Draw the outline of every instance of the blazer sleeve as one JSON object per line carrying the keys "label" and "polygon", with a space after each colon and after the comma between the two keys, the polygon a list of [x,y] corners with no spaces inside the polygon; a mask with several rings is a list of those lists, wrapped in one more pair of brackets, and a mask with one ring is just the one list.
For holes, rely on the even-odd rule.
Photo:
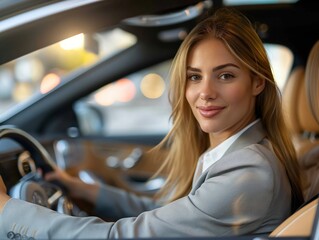
{"label": "blazer sleeve", "polygon": [[121,189],[117,188],[107,185],[101,185],[99,192],[98,197],[95,204],[95,211],[100,217],[104,217],[113,219],[117,219],[127,217],[131,217],[136,216],[142,212],[151,210],[156,208],[160,206],[160,203],[149,197],[139,196],[133,193],[128,192]]}
{"label": "blazer sleeve", "polygon": [[[246,152],[242,158],[248,157],[253,164],[247,165],[236,164],[227,166],[227,170],[222,168],[207,175],[202,183],[187,196],[164,206],[153,210],[144,212],[136,217],[123,218],[113,223],[108,223],[94,217],[81,218],[68,216],[57,213],[39,206],[13,199],[7,203],[0,217],[0,230],[1,238],[5,237],[10,232],[20,231],[36,238],[125,238],[159,237],[215,236],[221,236],[254,233],[261,225],[271,203],[274,183],[271,168],[265,164],[261,155],[252,151]],[[18,216],[23,212],[23,217]]]}

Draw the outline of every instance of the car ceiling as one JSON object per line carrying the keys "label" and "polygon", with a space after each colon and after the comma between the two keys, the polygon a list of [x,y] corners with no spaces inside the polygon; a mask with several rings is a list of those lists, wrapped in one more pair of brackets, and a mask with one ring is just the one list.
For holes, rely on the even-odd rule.
{"label": "car ceiling", "polygon": [[[153,14],[167,11],[170,9],[176,9],[197,3],[201,0],[163,0],[159,1],[141,0],[78,0],[76,1],[43,1],[40,6],[38,1],[34,1],[35,6],[32,13],[26,13],[21,10],[20,14],[12,16],[12,12],[8,11],[6,7],[1,11],[8,14],[8,18],[2,15],[0,23],[0,64],[4,63],[31,52],[54,43],[58,41],[83,32],[85,33],[107,28],[119,23],[123,19],[143,14]],[[63,10],[63,5],[68,6],[74,5]],[[41,18],[36,18],[37,14],[41,15]],[[55,9],[62,8],[59,12]],[[40,7],[47,10],[42,11]],[[23,44],[20,42],[23,38]],[[45,16],[45,12],[49,12]],[[55,14],[48,14],[51,12]]]}
{"label": "car ceiling", "polygon": [[[264,42],[276,43],[284,45],[290,48],[303,64],[305,63],[309,52],[314,43],[318,40],[319,34],[318,35],[319,29],[319,1],[300,0],[293,4],[258,5],[250,6],[236,6],[239,10],[249,17],[251,21],[255,24],[257,31],[262,38]],[[264,26],[266,26],[267,31],[263,33]]]}
{"label": "car ceiling", "polygon": [[[14,0],[6,0],[1,3],[0,11],[1,15],[0,22],[0,64],[2,64],[36,50],[61,40],[82,32],[92,32],[101,29],[105,29],[119,23],[123,19],[139,15],[150,14],[163,13],[198,3],[201,0],[86,0],[69,1],[53,0]],[[287,45],[294,51],[299,51],[301,55],[306,56],[317,37],[313,32],[318,32],[319,28],[319,20],[318,16],[319,6],[319,1],[300,0],[292,4],[244,5],[233,6],[244,13],[254,22],[264,41],[275,42]],[[49,14],[38,19],[28,20],[29,17],[34,18],[34,14],[26,15],[24,11],[32,9],[35,11],[40,8],[52,6],[52,9],[57,9],[57,6],[66,5],[73,2],[74,7],[67,9],[61,8],[60,13],[55,10],[55,14]],[[16,20],[20,17],[23,22],[16,27],[10,27],[9,20]],[[222,0],[213,0],[214,10],[222,6]],[[135,28],[137,37],[140,31],[145,31],[144,29]],[[304,46],[297,46],[301,41]],[[146,34],[143,32],[141,36],[146,36],[150,34]],[[13,15],[14,11],[20,14]],[[268,31],[264,32],[266,27]],[[20,43],[23,38],[23,44]]]}

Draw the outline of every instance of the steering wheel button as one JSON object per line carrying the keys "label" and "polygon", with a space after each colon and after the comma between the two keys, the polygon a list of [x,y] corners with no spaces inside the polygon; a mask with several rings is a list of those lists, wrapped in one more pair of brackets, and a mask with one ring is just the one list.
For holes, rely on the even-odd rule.
{"label": "steering wheel button", "polygon": [[14,239],[17,240],[21,240],[22,238],[21,234],[17,233],[14,235]]}
{"label": "steering wheel button", "polygon": [[15,235],[16,234],[12,231],[11,231],[7,233],[7,238],[10,239],[14,239]]}

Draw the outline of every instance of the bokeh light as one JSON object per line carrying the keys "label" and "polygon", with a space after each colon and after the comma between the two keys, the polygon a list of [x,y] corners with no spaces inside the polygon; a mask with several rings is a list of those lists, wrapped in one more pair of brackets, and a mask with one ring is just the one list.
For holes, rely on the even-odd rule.
{"label": "bokeh light", "polygon": [[158,98],[162,96],[165,90],[165,82],[163,78],[160,75],[152,73],[147,75],[142,79],[142,80],[140,84],[140,88],[143,95],[148,98],[153,99],[154,99]]}
{"label": "bokeh light", "polygon": [[118,94],[117,97],[117,101],[122,102],[128,102],[132,100],[136,94],[136,88],[133,82],[130,80],[126,78],[122,79],[121,79],[116,82],[116,86]]}
{"label": "bokeh light", "polygon": [[32,86],[28,83],[17,83],[14,89],[13,94],[13,99],[18,102],[20,102],[28,98],[32,95],[33,89],[32,91]]}
{"label": "bokeh light", "polygon": [[44,73],[44,67],[41,61],[38,59],[34,57],[23,57],[19,59],[18,59],[14,68],[14,70],[15,78],[20,82],[37,82],[43,77]]}
{"label": "bokeh light", "polygon": [[12,92],[14,88],[14,80],[13,73],[8,69],[0,69],[0,98],[3,99],[10,99]]}
{"label": "bokeh light", "polygon": [[104,87],[95,94],[94,97],[95,101],[99,104],[103,106],[107,106],[111,105],[116,102],[128,102],[132,100],[135,97],[136,93],[136,88],[133,82],[127,78],[123,78],[114,83],[112,83]]}
{"label": "bokeh light", "polygon": [[95,101],[99,104],[103,106],[108,106],[113,104],[116,100],[116,91],[115,84],[109,84],[98,91],[94,96]]}
{"label": "bokeh light", "polygon": [[84,34],[81,33],[81,34],[76,35],[72,37],[66,39],[60,42],[60,47],[65,50],[69,50],[82,49],[84,46]]}
{"label": "bokeh light", "polygon": [[40,91],[43,95],[44,94],[48,92],[55,88],[56,86],[60,84],[61,80],[60,76],[54,73],[50,73],[43,77],[40,87]]}

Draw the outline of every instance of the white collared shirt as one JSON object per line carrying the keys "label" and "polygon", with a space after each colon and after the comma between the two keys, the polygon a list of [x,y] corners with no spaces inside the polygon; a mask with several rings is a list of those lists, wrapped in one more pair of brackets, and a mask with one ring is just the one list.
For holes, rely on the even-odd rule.
{"label": "white collared shirt", "polygon": [[230,137],[224,141],[214,148],[205,152],[202,156],[200,160],[201,161],[203,161],[202,172],[203,172],[209,167],[213,164],[217,162],[218,160],[222,158],[222,157],[229,148],[240,136],[243,133],[248,129],[259,121],[261,120],[259,119],[257,119],[238,132],[234,135]]}

